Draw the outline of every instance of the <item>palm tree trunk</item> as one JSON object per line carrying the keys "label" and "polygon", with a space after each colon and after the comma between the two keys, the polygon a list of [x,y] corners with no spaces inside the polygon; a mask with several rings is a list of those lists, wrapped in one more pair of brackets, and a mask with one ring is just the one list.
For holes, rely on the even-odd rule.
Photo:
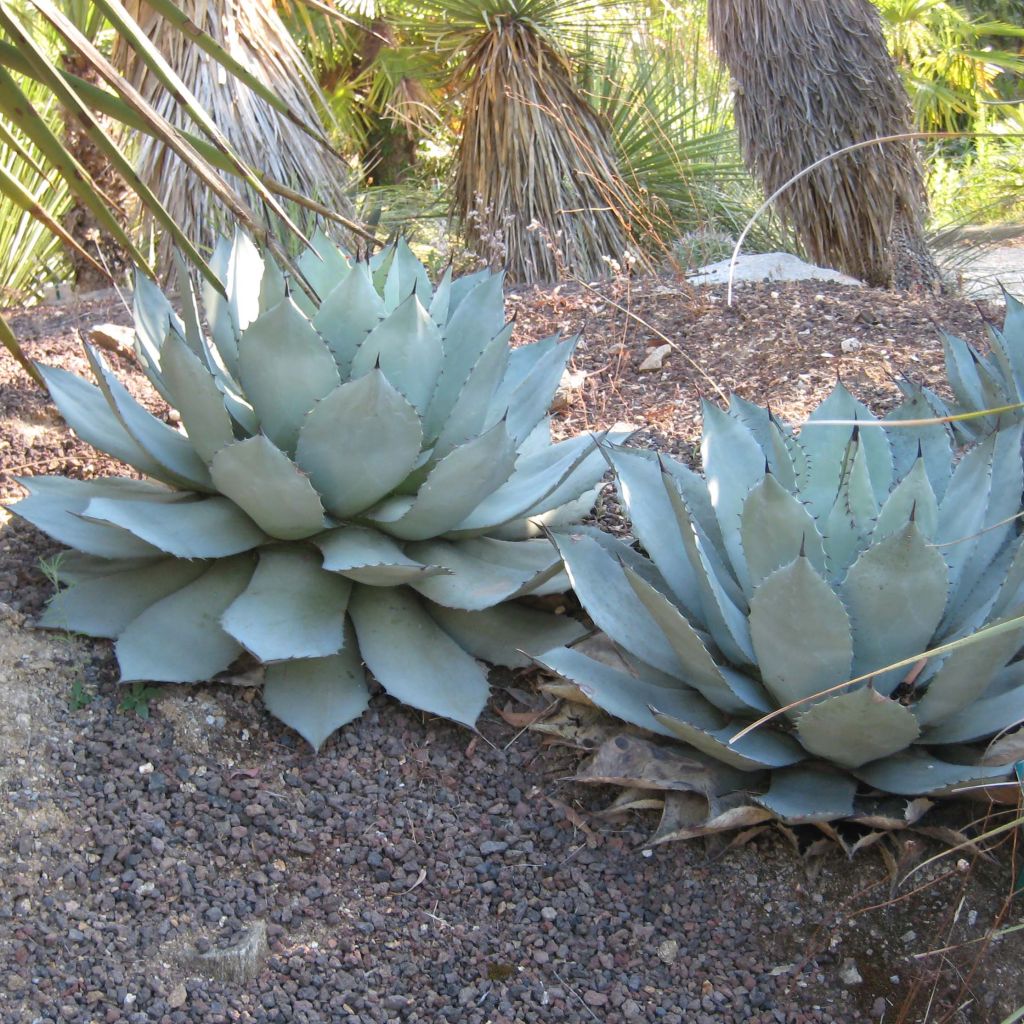
{"label": "palm tree trunk", "polygon": [[[736,120],[745,161],[768,195],[805,167],[843,147],[869,139],[912,131],[909,100],[886,46],[878,13],[869,0],[709,0],[709,26],[716,49],[733,77]],[[908,139],[841,154],[785,190],[777,202],[780,213],[795,231],[811,258],[878,286],[939,286],[939,275],[925,240],[923,226],[927,211],[922,164],[915,144]]]}

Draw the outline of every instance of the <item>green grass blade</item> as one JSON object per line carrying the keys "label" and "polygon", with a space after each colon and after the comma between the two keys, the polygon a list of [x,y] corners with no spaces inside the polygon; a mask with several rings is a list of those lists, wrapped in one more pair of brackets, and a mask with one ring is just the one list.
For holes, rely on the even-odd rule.
{"label": "green grass blade", "polygon": [[42,390],[47,391],[42,377],[35,365],[23,352],[7,321],[0,314],[0,341]]}
{"label": "green grass blade", "polygon": [[99,273],[110,279],[109,272],[100,264],[41,206],[37,202],[30,192],[5,168],[0,165],[0,192],[45,226],[50,231],[89,262]]}
{"label": "green grass blade", "polygon": [[223,49],[215,40],[192,21],[173,0],[147,0],[149,6],[177,28],[190,40],[229,72],[251,89],[276,110],[291,121],[305,133],[334,153],[333,148],[320,130],[308,124],[296,115],[287,104],[243,65]]}
{"label": "green grass blade", "polygon": [[[99,224],[111,234],[142,266],[146,266],[146,260],[111,213],[112,201],[105,196],[88,173],[68,151],[39,114],[32,107],[14,79],[4,68],[0,68],[0,109],[30,140],[44,157],[51,162],[67,182],[72,191],[96,217]],[[0,14],[7,14],[7,7],[4,2],[0,7]],[[0,23],[6,22],[7,18],[0,18]]]}
{"label": "green grass blade", "polygon": [[[123,40],[129,43],[137,55],[172,94],[176,100],[216,146],[231,160],[237,172],[291,231],[308,246],[310,242],[281,205],[266,188],[251,168],[234,152],[226,138],[186,85],[174,71],[118,0],[93,0],[120,34]],[[31,0],[52,22],[51,13],[55,10],[50,0]]]}

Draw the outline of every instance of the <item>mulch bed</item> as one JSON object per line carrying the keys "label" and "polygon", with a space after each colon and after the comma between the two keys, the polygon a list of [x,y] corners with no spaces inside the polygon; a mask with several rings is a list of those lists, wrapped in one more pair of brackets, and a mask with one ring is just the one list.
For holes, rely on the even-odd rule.
{"label": "mulch bed", "polygon": [[[47,1022],[370,1022],[657,1021],[694,1024],[949,1020],[993,1023],[1024,1001],[1015,945],[995,946],[982,971],[970,972],[977,945],[952,955],[914,959],[914,953],[981,937],[1002,903],[1007,864],[958,869],[954,859],[923,875],[934,882],[886,907],[891,865],[869,852],[849,865],[837,854],[807,866],[778,834],[768,831],[740,846],[681,844],[641,853],[653,822],[636,816],[612,825],[589,815],[612,794],[571,784],[577,754],[512,728],[499,714],[531,680],[504,678],[476,736],[376,696],[370,713],[335,735],[316,759],[264,712],[254,691],[229,686],[167,687],[140,702],[148,717],[124,710],[108,644],[55,640],[53,653],[18,656],[9,663],[37,688],[44,727],[30,758],[12,761],[0,785],[10,813],[0,835],[0,1020]],[[560,436],[626,421],[639,429],[635,441],[693,461],[700,436],[699,403],[734,391],[799,422],[839,378],[879,413],[897,398],[894,376],[905,372],[933,385],[942,379],[940,328],[982,344],[986,319],[1001,321],[999,307],[925,295],[890,294],[814,282],[741,286],[730,308],[721,289],[694,289],[670,278],[514,292],[507,302],[521,340],[584,330],[571,368],[587,376],[555,418]],[[0,497],[11,502],[25,493],[15,477],[54,472],[84,478],[124,470],[67,434],[50,406],[6,355],[0,355]],[[38,565],[56,546],[15,518],[0,533],[0,627],[13,645],[52,589]],[[101,322],[131,323],[121,303],[106,301],[13,313],[8,319],[33,359],[85,373],[75,334]],[[203,954],[239,942],[259,920],[267,925],[270,955],[245,981],[220,978]],[[166,414],[129,357],[107,354],[123,381],[156,412]],[[674,346],[660,370],[640,372],[643,359],[666,340]],[[910,840],[891,848],[908,864],[930,851]]]}

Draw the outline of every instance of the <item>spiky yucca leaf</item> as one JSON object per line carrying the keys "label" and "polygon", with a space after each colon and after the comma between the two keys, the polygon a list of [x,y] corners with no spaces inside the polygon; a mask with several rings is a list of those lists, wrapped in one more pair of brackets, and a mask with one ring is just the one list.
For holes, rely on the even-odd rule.
{"label": "spiky yucca leaf", "polygon": [[[940,425],[885,430],[840,384],[797,435],[765,410],[734,397],[727,412],[704,403],[703,477],[672,460],[618,447],[605,448],[637,538],[650,557],[639,562],[624,544],[571,532],[554,538],[574,588],[593,620],[619,648],[624,663],[616,670],[568,647],[544,653],[539,662],[579,686],[585,696],[614,715],[664,736],[680,738],[701,758],[731,768],[723,786],[736,790],[735,769],[746,774],[750,801],[788,821],[826,821],[858,814],[858,787],[910,797],[939,794],[974,781],[1006,776],[1006,766],[979,767],[964,748],[1024,719],[1024,662],[1014,662],[1024,634],[1024,543],[1012,521],[1024,482],[1020,448],[1023,423],[989,436],[953,463],[949,433]],[[896,672],[887,666],[1000,622],[1009,624],[985,639]],[[712,798],[707,820],[684,829],[691,836],[747,822],[743,815],[719,816]],[[919,417],[912,404],[891,414],[894,421]],[[747,725],[780,710],[771,720],[739,737]],[[831,424],[834,420],[861,421],[855,428]]]}
{"label": "spiky yucca leaf", "polygon": [[554,593],[566,587],[559,556],[538,533],[542,526],[573,522],[590,508],[606,463],[589,436],[551,444],[547,408],[575,342],[555,337],[511,350],[499,275],[443,276],[435,288],[404,241],[366,262],[352,262],[320,234],[300,265],[323,302],[289,296],[283,275],[243,236],[220,244],[212,257],[228,297],[205,287],[203,297],[210,336],[204,335],[186,274],[181,320],[158,289],[140,275],[134,299],[138,357],[155,388],[181,415],[180,433],[138,406],[93,350],[87,349],[95,385],[59,369],[40,368],[52,396],[69,425],[82,439],[136,467],[149,480],[34,478],[23,481],[32,493],[13,510],[78,552],[63,562],[66,587],[50,605],[42,624],[115,639],[123,679],[187,682],[212,678],[246,651],[266,664],[265,696],[269,709],[316,746],[366,706],[362,661],[389,693],[417,707],[472,725],[487,699],[487,677],[476,658],[512,666],[580,635],[578,624],[516,603],[522,596]]}

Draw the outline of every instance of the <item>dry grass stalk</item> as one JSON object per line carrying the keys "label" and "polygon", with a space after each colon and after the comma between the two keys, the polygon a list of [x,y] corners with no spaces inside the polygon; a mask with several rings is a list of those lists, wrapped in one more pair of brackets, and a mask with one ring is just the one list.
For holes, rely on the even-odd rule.
{"label": "dry grass stalk", "polygon": [[[141,0],[129,0],[128,9],[177,74],[186,83],[239,156],[257,170],[340,213],[350,215],[353,210],[346,191],[350,174],[344,162],[302,131],[224,69]],[[178,6],[193,22],[276,93],[304,123],[320,128],[320,110],[328,109],[314,75],[269,0],[180,0]],[[201,245],[212,246],[218,233],[224,233],[226,212],[165,145],[147,134],[138,139],[136,166],[140,174],[190,238]],[[202,134],[183,109],[131,49],[119,41],[114,60],[132,84],[170,123],[196,134]],[[166,238],[162,243],[160,264],[169,267]],[[239,179],[224,177],[232,188],[240,187]],[[249,203],[259,210],[257,197],[248,195]]]}
{"label": "dry grass stalk", "polygon": [[[872,138],[912,131],[909,100],[885,44],[878,13],[869,0],[709,0],[709,27],[716,49],[734,79],[735,114],[745,161],[768,195],[816,160],[844,146]],[[786,190],[777,202],[780,214],[795,230],[812,259],[878,286],[935,285],[939,275],[924,243],[922,224],[927,211],[922,166],[914,142],[907,140],[862,149],[828,162]]]}
{"label": "dry grass stalk", "polygon": [[528,283],[555,280],[568,271],[590,279],[608,272],[602,257],[619,258],[632,245],[631,220],[642,216],[620,174],[603,122],[575,88],[569,62],[531,25],[504,14],[491,20],[491,27],[467,53],[459,75],[466,84],[463,133],[457,159],[453,206],[471,244],[483,258],[504,263],[511,278]]}

